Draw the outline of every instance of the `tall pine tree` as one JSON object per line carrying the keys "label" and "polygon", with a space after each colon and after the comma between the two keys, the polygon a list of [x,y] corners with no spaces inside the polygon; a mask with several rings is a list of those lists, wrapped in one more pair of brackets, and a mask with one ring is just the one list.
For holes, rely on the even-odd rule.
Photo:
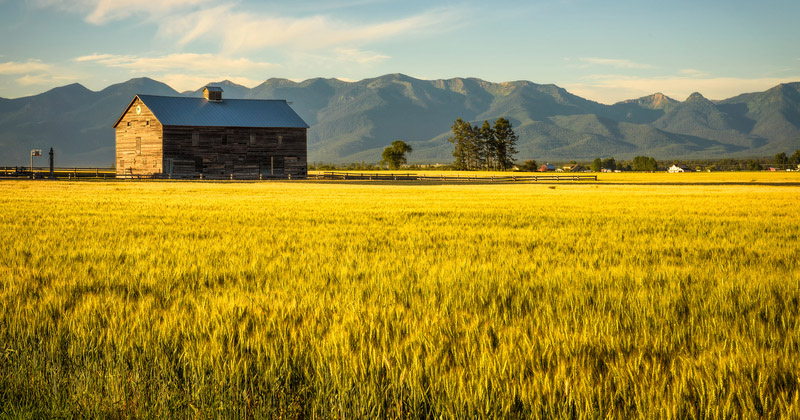
{"label": "tall pine tree", "polygon": [[495,121],[493,130],[496,144],[497,162],[497,169],[504,171],[513,168],[514,164],[514,160],[513,155],[517,153],[515,148],[518,137],[514,131],[510,121],[502,117]]}
{"label": "tall pine tree", "polygon": [[485,166],[486,170],[491,170],[496,167],[497,159],[496,160],[497,152],[497,143],[494,131],[488,121],[485,121],[479,131],[479,140],[482,148]]}
{"label": "tall pine tree", "polygon": [[468,143],[471,130],[471,125],[460,118],[458,118],[451,127],[453,133],[452,137],[448,138],[448,141],[454,144],[454,148],[453,155],[455,159],[454,166],[456,170],[465,170],[469,169],[468,165],[469,161],[469,150]]}

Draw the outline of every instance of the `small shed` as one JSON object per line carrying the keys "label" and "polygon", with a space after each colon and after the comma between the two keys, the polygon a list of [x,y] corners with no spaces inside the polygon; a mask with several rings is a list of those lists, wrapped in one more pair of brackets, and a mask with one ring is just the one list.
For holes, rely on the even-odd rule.
{"label": "small shed", "polygon": [[307,125],[284,100],[261,100],[223,99],[223,89],[215,86],[206,86],[203,98],[136,95],[113,126],[116,132],[116,177],[135,177],[249,179],[289,177],[302,178],[307,175]]}
{"label": "small shed", "polygon": [[562,167],[561,170],[563,172],[580,172],[584,170],[585,168],[580,164],[572,164]]}

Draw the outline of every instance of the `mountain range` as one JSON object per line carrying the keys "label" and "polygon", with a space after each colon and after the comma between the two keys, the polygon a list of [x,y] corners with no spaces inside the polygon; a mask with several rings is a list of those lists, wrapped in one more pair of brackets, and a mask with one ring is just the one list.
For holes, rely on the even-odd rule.
{"label": "mountain range", "polygon": [[[413,163],[451,163],[452,144],[447,141],[453,121],[458,117],[476,124],[502,117],[509,119],[519,137],[517,160],[590,160],[600,156],[626,160],[638,155],[652,156],[660,160],[673,159],[771,156],[800,149],[800,83],[781,84],[763,92],[742,94],[728,99],[712,101],[695,92],[682,102],[658,93],[645,97],[607,105],[584,99],[552,84],[543,85],[525,81],[493,83],[473,78],[438,80],[419,80],[398,73],[354,82],[318,78],[299,82],[272,78],[252,89],[226,81],[211,84],[223,87],[225,98],[262,99],[286,99],[309,125],[309,162],[379,162],[382,149],[397,138],[414,146],[408,160]],[[110,166],[114,160],[114,123],[135,94],[175,96],[202,96],[202,89],[180,93],[163,83],[147,78],[137,78],[94,92],[77,83],[57,88],[38,95],[14,99],[0,99],[0,165],[25,164],[31,148],[55,149],[57,166]]]}

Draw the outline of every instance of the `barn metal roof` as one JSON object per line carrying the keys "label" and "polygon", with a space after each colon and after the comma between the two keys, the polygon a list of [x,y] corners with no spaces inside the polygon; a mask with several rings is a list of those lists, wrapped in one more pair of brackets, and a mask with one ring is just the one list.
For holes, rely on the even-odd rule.
{"label": "barn metal roof", "polygon": [[291,108],[285,100],[260,100],[226,99],[219,101],[209,101],[203,98],[158,96],[152,95],[137,95],[152,112],[162,125],[189,126],[240,127],[249,127],[310,128],[299,115]]}

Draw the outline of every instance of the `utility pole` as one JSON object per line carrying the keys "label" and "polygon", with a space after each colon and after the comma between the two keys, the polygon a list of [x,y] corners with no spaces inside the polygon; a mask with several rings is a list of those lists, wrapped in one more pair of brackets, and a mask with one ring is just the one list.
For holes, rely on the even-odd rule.
{"label": "utility pole", "polygon": [[50,173],[49,175],[51,179],[54,178],[54,152],[52,147],[51,147],[49,152],[50,164]]}

